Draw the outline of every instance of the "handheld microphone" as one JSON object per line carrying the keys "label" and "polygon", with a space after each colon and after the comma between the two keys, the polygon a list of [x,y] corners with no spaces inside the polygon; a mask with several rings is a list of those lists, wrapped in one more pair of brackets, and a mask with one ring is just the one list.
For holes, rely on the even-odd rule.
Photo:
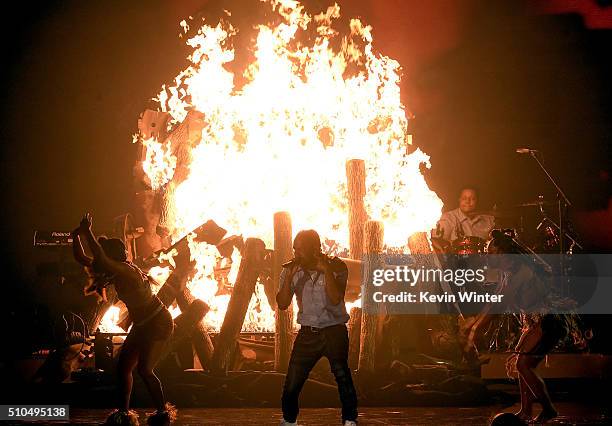
{"label": "handheld microphone", "polygon": [[290,268],[296,264],[300,263],[299,262],[299,259],[295,258],[292,259],[282,264],[282,268]]}
{"label": "handheld microphone", "polygon": [[536,150],[528,148],[517,148],[516,151],[516,153],[521,154],[529,154],[536,153],[539,151],[537,150]]}

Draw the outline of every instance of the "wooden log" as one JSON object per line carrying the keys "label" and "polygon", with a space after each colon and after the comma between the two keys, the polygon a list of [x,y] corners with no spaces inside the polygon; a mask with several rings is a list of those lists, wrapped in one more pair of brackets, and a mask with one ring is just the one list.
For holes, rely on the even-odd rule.
{"label": "wooden log", "polygon": [[148,189],[144,189],[135,193],[134,202],[134,212],[135,222],[142,226],[144,232],[142,236],[136,239],[136,250],[139,258],[145,258],[149,256],[153,253],[162,249],[162,240],[156,231],[160,215],[159,206],[160,198],[155,191]]}
{"label": "wooden log", "polygon": [[[204,223],[193,230],[182,238],[171,245],[162,251],[164,253],[168,253],[174,249],[180,252],[186,252],[189,250],[188,245],[188,235],[195,234],[194,240],[198,242],[204,242],[211,245],[216,245],[220,243],[227,231],[218,225],[213,220],[209,220]],[[159,253],[155,254],[159,256]]]}
{"label": "wooden log", "polygon": [[263,266],[260,272],[259,282],[263,285],[264,292],[269,305],[274,309],[276,304],[276,290],[277,286],[274,281],[273,272],[274,254],[274,250],[270,250],[266,249]]}
{"label": "wooden log", "polygon": [[[177,169],[180,165],[189,166],[191,151],[194,145],[198,143],[201,138],[201,132],[204,126],[204,114],[196,110],[190,110],[183,121],[177,126],[173,130],[164,143],[170,147],[170,151],[177,157]],[[184,173],[180,172],[175,172],[173,179],[180,182],[186,178],[188,174],[188,169]]]}
{"label": "wooden log", "polygon": [[432,249],[425,232],[418,232],[411,235],[408,240],[408,244],[410,251],[411,255],[428,255],[432,253]]}
{"label": "wooden log", "polygon": [[216,245],[220,243],[227,232],[226,230],[218,225],[212,220],[208,220],[197,228],[192,231],[196,235],[195,240],[199,242],[205,242],[211,245]]}
{"label": "wooden log", "polygon": [[[291,217],[288,212],[278,212],[274,214],[274,250],[272,276],[273,290],[274,295],[278,293],[280,286],[280,276],[282,269],[282,264],[293,258],[292,239],[292,228]],[[293,342],[293,311],[291,303],[286,310],[279,310],[275,300],[274,299],[275,319],[275,350],[274,367],[277,372],[286,372]]]}
{"label": "wooden log", "polygon": [[[410,236],[408,240],[408,246],[412,257],[416,262],[419,267],[423,267],[427,269],[441,269],[442,267],[440,262],[437,256],[434,252],[425,232],[417,232]],[[418,280],[413,286],[413,291],[434,291],[437,289],[431,287],[436,283],[426,282],[422,280]],[[425,303],[419,311],[422,314],[438,314],[440,310],[438,304],[429,303]],[[450,290],[448,287],[443,290]]]}
{"label": "wooden log", "polygon": [[[191,337],[194,350],[203,368],[209,368],[214,349],[211,337],[210,337],[203,319],[202,319],[195,324]],[[185,287],[179,294],[176,299],[181,312],[184,312],[188,310],[192,304],[199,300],[194,297],[189,289]]]}
{"label": "wooden log", "polygon": [[220,372],[225,371],[229,368],[230,358],[243,324],[250,300],[254,292],[265,252],[265,245],[261,239],[250,238],[245,241],[245,248],[239,269],[237,277],[220,332],[215,342],[215,347],[211,367],[213,371]]}
{"label": "wooden log", "polygon": [[[165,306],[171,306],[177,297],[186,287],[187,280],[189,279],[189,274],[179,269],[175,269],[169,276],[164,284],[158,292],[157,296]],[[180,311],[184,312],[183,307]]]}
{"label": "wooden log", "polygon": [[160,216],[157,230],[161,237],[165,237],[172,234],[174,227],[174,213],[175,189],[189,176],[189,169],[192,159],[191,151],[193,147],[201,138],[201,132],[204,125],[203,114],[195,110],[188,112],[184,120],[180,125],[176,127],[164,142],[165,145],[169,146],[170,150],[177,160],[176,165],[172,179],[168,182],[164,190],[161,194]]}
{"label": "wooden log", "polygon": [[240,252],[242,252],[244,248],[244,241],[242,236],[232,235],[232,236],[224,238],[216,244],[215,244],[218,250],[221,257],[230,258],[233,253],[235,248]]}
{"label": "wooden log", "polygon": [[[410,315],[404,315],[397,319],[398,325],[400,329],[409,331],[405,334],[406,338],[396,342],[400,346],[396,350],[400,352],[413,351],[417,353],[429,353],[433,350],[429,333],[431,327],[432,319],[428,314],[439,314],[439,308],[437,304],[428,303],[418,304],[418,313]],[[412,258],[416,261],[416,265],[430,269],[440,269],[441,267],[437,257],[433,252],[432,247],[425,232],[418,232],[411,235],[408,240],[408,245]],[[434,283],[418,280],[413,286],[413,292],[428,291],[435,291]]]}
{"label": "wooden log", "polygon": [[[170,117],[169,112],[163,112],[146,109],[140,116],[138,120],[138,128],[140,137],[143,139],[155,138],[159,141],[163,141],[167,136],[167,123]],[[141,155],[140,161],[144,160],[144,155]]]}
{"label": "wooden log", "polygon": [[194,229],[188,234],[170,246],[162,250],[159,250],[143,260],[142,267],[146,269],[156,266],[162,265],[159,259],[160,255],[168,253],[175,249],[180,253],[178,254],[184,253],[187,255],[189,250],[187,237],[193,233],[195,236],[195,241],[202,242],[212,245],[222,244],[222,240],[227,231],[218,225],[213,220],[209,220]]}
{"label": "wooden log", "polygon": [[[175,323],[178,328],[180,328],[181,332],[185,332],[193,329],[198,322],[208,313],[210,309],[208,305],[204,301],[197,299],[192,302],[184,312],[175,319]],[[191,335],[191,331],[188,331],[187,335]]]}
{"label": "wooden log", "polygon": [[142,167],[143,162],[146,158],[146,150],[141,141],[153,138],[159,141],[165,140],[167,136],[167,123],[171,115],[166,112],[154,111],[149,109],[142,112],[138,120],[139,139],[137,145],[137,160],[133,168],[134,183],[136,188],[143,188],[150,187],[150,182]]}
{"label": "wooden log", "polygon": [[[351,260],[344,260],[349,269],[349,278],[345,295],[345,300],[355,300],[359,297],[361,288],[361,262],[364,251],[364,228],[367,218],[364,202],[366,173],[364,160],[352,159],[346,162],[347,191],[349,210],[349,255]],[[353,308],[350,313],[349,328],[349,364],[352,368],[356,368],[359,358],[361,335],[361,325],[362,317],[360,308]]]}
{"label": "wooden log", "polygon": [[161,194],[151,189],[151,183],[143,168],[143,162],[146,158],[146,150],[141,141],[152,138],[162,141],[167,138],[167,123],[170,113],[150,110],[145,110],[141,115],[138,121],[139,136],[137,160],[133,166],[134,186],[135,190],[134,201],[135,206],[134,210],[136,222],[144,228],[143,236],[136,240],[136,247],[140,257],[145,257],[162,248],[162,240],[156,231],[159,222]]}
{"label": "wooden log", "polygon": [[[178,305],[182,313],[190,311],[192,303],[196,303],[204,302],[194,297],[191,292],[186,286],[192,271],[191,263],[184,259],[177,261],[177,268],[173,271],[157,294],[159,298],[166,306],[170,306],[176,299]],[[213,348],[212,340],[206,329],[203,318],[194,324],[192,332],[190,334],[193,346],[202,366],[208,366],[212,358]],[[189,255],[188,247],[181,247],[181,251],[178,255],[188,259]]]}
{"label": "wooden log", "polygon": [[173,181],[169,181],[163,188],[158,190],[160,201],[160,213],[157,225],[156,226],[156,232],[160,237],[163,247],[167,247],[171,242],[171,237],[174,230],[174,226],[176,215],[174,204],[176,185]]}
{"label": "wooden log", "polygon": [[368,300],[372,300],[372,294],[375,289],[372,283],[372,279],[373,271],[381,266],[382,262],[381,257],[383,247],[384,233],[384,228],[382,223],[377,221],[367,221],[364,227],[364,251],[365,255],[364,272],[364,284],[362,294],[362,300],[363,306],[360,339],[360,346],[358,366],[359,373],[373,374],[375,369],[376,359],[376,349],[377,343],[380,339],[379,333],[380,323],[380,313],[374,309],[378,306],[371,301],[368,309],[364,308],[368,305]]}
{"label": "wooden log", "polygon": [[361,325],[362,317],[362,309],[358,307],[353,307],[350,312],[350,317],[349,321],[347,325],[349,336],[349,367],[352,369],[356,369],[358,364],[360,344]]}
{"label": "wooden log", "polygon": [[[160,290],[157,295],[163,303],[167,306],[171,305],[175,299],[181,311],[184,312],[188,311],[193,303],[201,301],[193,296],[191,292],[186,286],[188,280],[193,270],[193,264],[189,261],[190,255],[186,241],[184,244],[175,246],[179,250],[178,257],[175,257],[177,267],[170,275]],[[202,366],[208,366],[212,358],[213,348],[212,340],[207,331],[206,326],[203,320],[199,320],[193,327],[193,332],[190,334],[193,346]],[[208,229],[208,232],[203,233],[213,242],[218,242],[226,231],[218,227],[212,220],[198,228]]]}
{"label": "wooden log", "polygon": [[[408,247],[410,251],[410,255],[419,267],[423,266],[428,269],[437,267],[432,261],[435,257],[432,253],[431,247],[428,240],[425,232],[417,232],[410,236],[408,240]],[[433,288],[426,288],[427,285],[431,286],[431,283],[426,283],[419,279],[417,282],[411,284],[414,292],[423,291],[431,291]],[[423,304],[423,307],[425,307],[432,304]]]}
{"label": "wooden log", "polygon": [[350,258],[360,261],[363,255],[364,235],[364,225],[367,219],[367,215],[364,204],[365,188],[365,160],[353,159],[346,162],[346,168],[349,212],[349,250]]}
{"label": "wooden log", "polygon": [[209,310],[209,306],[202,300],[196,299],[189,305],[187,309],[174,319],[175,329],[171,340],[162,353],[161,359],[162,359],[183,340],[192,336],[198,323],[200,323]]}

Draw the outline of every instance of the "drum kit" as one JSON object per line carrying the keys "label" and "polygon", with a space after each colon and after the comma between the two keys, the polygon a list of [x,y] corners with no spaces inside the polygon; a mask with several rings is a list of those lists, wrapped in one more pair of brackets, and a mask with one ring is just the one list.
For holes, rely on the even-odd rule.
{"label": "drum kit", "polygon": [[[577,249],[581,251],[582,247],[573,233],[567,219],[567,211],[573,205],[563,190],[544,164],[542,153],[536,149],[521,147],[516,149],[516,153],[528,156],[533,159],[556,191],[556,202],[545,201],[541,194],[538,199],[520,203],[514,207],[522,209],[537,207],[540,217],[540,221],[536,228],[537,234],[534,244],[526,244],[523,215],[523,209],[519,215],[519,226],[514,228],[512,237],[517,242],[535,253],[555,253],[563,255],[570,255]],[[467,239],[464,237],[456,241],[451,242],[451,248],[467,254],[474,254],[483,252],[486,245],[486,241],[478,241],[471,237]],[[494,216],[497,224],[500,219],[512,218],[518,216],[513,212],[494,210],[477,212],[479,214],[488,214]],[[556,207],[556,221],[548,214],[545,207]],[[563,263],[560,270],[564,270]]]}
{"label": "drum kit", "polygon": [[[496,227],[501,228],[502,232],[512,239],[517,247],[519,252],[529,257],[547,273],[557,270],[557,265],[553,267],[544,261],[540,255],[557,254],[563,254],[562,258],[569,258],[574,253],[582,249],[582,245],[578,241],[576,236],[571,232],[567,222],[563,231],[559,224],[547,212],[546,208],[550,206],[554,207],[557,203],[547,201],[541,195],[538,199],[515,205],[513,209],[503,210],[494,209],[478,211],[474,214],[494,216]],[[512,349],[520,335],[521,325],[520,314],[506,314],[494,317],[482,334],[478,350],[495,351],[506,351]],[[446,261],[452,259],[464,259],[463,261],[487,263],[487,248],[490,241],[474,236],[465,235],[450,242],[437,242],[437,247],[444,247],[437,254],[446,254],[442,258]],[[498,282],[488,281],[482,284],[484,287],[497,286]],[[526,227],[525,217],[530,214],[529,223],[538,223],[534,226]],[[532,214],[536,213],[535,221]]]}
{"label": "drum kit", "polygon": [[[493,216],[497,224],[512,224],[508,227],[502,228],[504,233],[512,238],[528,253],[554,254],[559,253],[570,255],[576,250],[581,250],[582,246],[575,235],[568,229],[563,231],[564,236],[562,245],[561,229],[557,222],[547,213],[545,206],[553,206],[557,203],[545,201],[543,196],[539,196],[538,199],[518,204],[513,209],[503,210],[494,209],[477,211],[472,214]],[[448,252],[458,255],[473,255],[486,253],[486,249],[489,241],[475,236],[462,236],[445,245]],[[525,228],[525,209],[535,208],[537,209],[539,223],[531,230]]]}
{"label": "drum kit", "polygon": [[[582,250],[582,246],[573,232],[568,219],[568,209],[572,207],[572,203],[554,178],[544,165],[542,155],[538,150],[527,148],[516,148],[517,154],[528,154],[536,163],[556,191],[556,198],[554,202],[546,200],[541,194],[536,200],[532,200],[515,205],[511,210],[493,210],[473,212],[477,214],[494,216],[496,228],[501,228],[503,233],[511,238],[518,253],[525,255],[536,265],[535,271],[556,275],[562,287],[562,294],[567,295],[569,287],[569,272],[572,268],[571,263],[572,254]],[[486,257],[489,241],[473,236],[464,236],[449,242],[432,236],[432,243],[437,254],[442,256],[442,261],[462,259],[473,262],[487,262]],[[520,334],[521,318],[518,314],[506,314],[493,317],[483,337],[485,345],[480,347],[490,351],[501,350],[511,350]],[[541,258],[549,253],[559,255],[550,257],[558,264],[553,267]],[[526,226],[526,216],[529,224],[537,222],[532,220],[535,212],[539,224]],[[549,215],[548,210],[555,211],[554,216]],[[463,318],[461,310],[458,317]],[[490,283],[496,286],[500,283]]]}

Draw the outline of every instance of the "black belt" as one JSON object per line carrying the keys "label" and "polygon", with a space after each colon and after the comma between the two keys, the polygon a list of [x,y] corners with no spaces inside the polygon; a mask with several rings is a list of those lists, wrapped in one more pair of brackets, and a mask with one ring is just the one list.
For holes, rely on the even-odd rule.
{"label": "black belt", "polygon": [[314,334],[318,334],[323,330],[344,325],[345,324],[336,324],[331,326],[325,327],[318,327],[306,326],[302,325],[300,328],[300,331],[304,330],[306,332],[310,332]]}
{"label": "black belt", "polygon": [[308,326],[301,326],[300,331],[310,332],[311,333],[315,334],[319,334],[323,328]]}

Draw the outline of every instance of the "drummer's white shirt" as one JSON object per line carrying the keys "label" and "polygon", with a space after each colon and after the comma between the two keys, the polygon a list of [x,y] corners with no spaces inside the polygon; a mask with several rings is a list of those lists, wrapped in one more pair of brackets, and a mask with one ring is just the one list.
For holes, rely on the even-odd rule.
{"label": "drummer's white shirt", "polygon": [[459,208],[443,213],[439,221],[439,225],[442,232],[442,238],[451,242],[462,236],[460,234],[461,230],[464,236],[473,236],[488,240],[490,231],[494,228],[495,221],[494,217],[490,215],[476,215],[470,219]]}

